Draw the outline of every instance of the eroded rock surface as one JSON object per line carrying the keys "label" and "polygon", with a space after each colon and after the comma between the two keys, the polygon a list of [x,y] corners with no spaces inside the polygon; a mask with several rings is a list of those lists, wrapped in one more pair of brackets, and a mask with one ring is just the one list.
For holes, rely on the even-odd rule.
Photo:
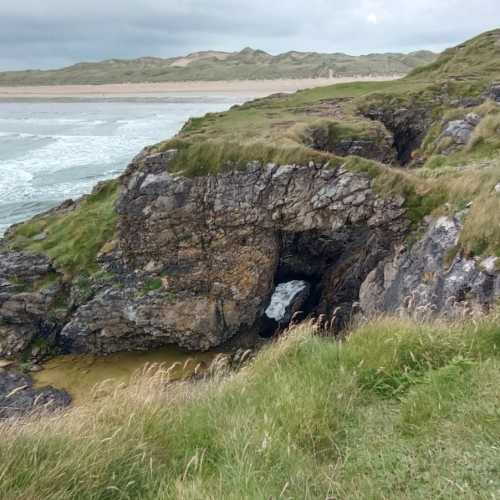
{"label": "eroded rock surface", "polygon": [[443,137],[449,137],[453,140],[454,144],[463,146],[468,143],[476,127],[481,120],[481,117],[475,113],[468,113],[463,120],[453,120],[447,123],[443,131]]}
{"label": "eroded rock surface", "polygon": [[382,124],[379,124],[379,128],[368,133],[363,137],[355,136],[337,138],[334,132],[329,131],[328,127],[320,127],[310,130],[310,146],[317,150],[330,152],[340,156],[345,156],[354,155],[382,162],[390,165],[396,161],[396,152],[394,148],[394,141],[392,136]]}
{"label": "eroded rock surface", "polygon": [[497,270],[496,256],[485,259],[469,258],[459,254],[451,259],[462,228],[460,221],[456,218],[442,217],[431,224],[424,237],[409,250],[402,246],[397,249],[393,257],[382,262],[371,272],[361,287],[360,296],[361,308],[366,314],[371,315],[380,313],[401,311],[419,316],[426,317],[438,314],[450,317],[461,317],[475,312],[484,313],[489,311],[495,304],[500,295],[500,274]]}
{"label": "eroded rock surface", "polygon": [[381,122],[393,134],[393,144],[396,151],[396,158],[399,163],[404,166],[412,162],[413,158],[413,152],[420,147],[425,136],[430,127],[432,120],[431,114],[429,109],[424,107],[406,108],[396,109],[374,106],[362,111],[365,116],[373,120]]}

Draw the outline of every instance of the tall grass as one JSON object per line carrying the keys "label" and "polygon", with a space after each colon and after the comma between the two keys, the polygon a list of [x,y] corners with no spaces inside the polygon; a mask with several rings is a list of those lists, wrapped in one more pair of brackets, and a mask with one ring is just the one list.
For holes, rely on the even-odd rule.
{"label": "tall grass", "polygon": [[312,325],[301,326],[262,351],[252,363],[237,373],[200,382],[165,386],[165,373],[141,375],[129,388],[117,390],[115,396],[61,415],[13,425],[5,424],[0,430],[0,497],[7,499],[49,498],[54,499],[141,499],[388,498],[494,498],[500,487],[500,437],[499,374],[500,324],[498,317],[464,325],[419,324],[404,320],[382,319],[359,328],[342,344],[312,335]]}

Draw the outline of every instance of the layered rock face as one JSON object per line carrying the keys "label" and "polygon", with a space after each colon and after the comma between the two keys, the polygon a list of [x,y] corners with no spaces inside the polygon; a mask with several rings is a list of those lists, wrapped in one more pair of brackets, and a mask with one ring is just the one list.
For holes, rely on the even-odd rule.
{"label": "layered rock face", "polygon": [[117,250],[107,257],[107,267],[118,275],[122,286],[103,289],[90,302],[79,308],[60,336],[72,351],[108,352],[126,349],[142,349],[173,342],[187,349],[209,349],[246,330],[259,327],[259,321],[269,303],[275,284],[293,279],[303,279],[313,284],[308,305],[309,310],[329,312],[341,306],[344,316],[349,315],[352,302],[356,300],[360,284],[379,260],[389,254],[392,242],[401,238],[406,228],[402,199],[383,200],[374,195],[369,176],[326,166],[284,166],[249,164],[245,169],[212,176],[189,178],[168,173],[168,165],[175,152],[142,156],[131,165],[122,179],[123,191],[118,203],[119,223]]}
{"label": "layered rock face", "polygon": [[456,318],[467,317],[475,313],[483,314],[489,312],[495,305],[500,296],[500,275],[495,257],[485,258],[468,258],[462,255],[453,256],[453,251],[457,244],[462,227],[458,218],[441,217],[431,224],[423,238],[410,249],[400,246],[391,258],[379,263],[366,279],[360,290],[360,301],[362,310],[370,315],[386,312],[393,313],[398,311],[425,318],[438,314],[442,317]]}
{"label": "layered rock face", "polygon": [[372,131],[371,135],[363,138],[354,136],[349,138],[337,138],[329,131],[327,127],[321,127],[310,130],[309,146],[317,150],[330,152],[342,157],[353,155],[375,160],[387,164],[393,164],[396,160],[396,151],[394,148],[394,140],[392,135],[381,123],[376,131]]}

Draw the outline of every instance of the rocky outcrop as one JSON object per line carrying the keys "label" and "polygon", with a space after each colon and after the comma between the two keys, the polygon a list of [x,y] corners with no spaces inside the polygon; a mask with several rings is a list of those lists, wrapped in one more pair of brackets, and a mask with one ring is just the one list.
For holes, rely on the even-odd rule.
{"label": "rocky outcrop", "polygon": [[462,317],[467,314],[488,312],[495,304],[500,295],[500,274],[497,269],[497,258],[469,258],[460,254],[454,255],[462,226],[458,218],[441,217],[430,225],[424,237],[410,249],[403,246],[398,247],[393,257],[382,262],[368,275],[360,290],[360,302],[363,312],[368,315],[374,315],[386,312],[392,313],[398,311],[424,317],[432,316],[438,314],[442,317]]}
{"label": "rocky outcrop", "polygon": [[8,371],[2,371],[0,368],[0,420],[10,418],[32,415],[38,412],[52,412],[58,409],[64,408],[70,404],[71,398],[65,391],[56,389],[50,386],[42,388],[34,388],[31,378],[18,372]]}
{"label": "rocky outcrop", "polygon": [[[168,171],[176,151],[157,154],[148,149],[135,159],[121,178],[122,190],[117,204],[118,228],[115,240],[104,248],[99,257],[101,271],[83,286],[77,278],[64,286],[68,310],[61,315],[54,314],[54,304],[62,289],[58,280],[47,286],[37,285],[55,271],[47,257],[4,251],[0,261],[0,353],[4,358],[26,350],[34,338],[50,338],[66,351],[104,354],[118,351],[150,349],[173,343],[190,350],[206,350],[237,337],[248,338],[257,333],[266,335],[287,324],[299,308],[306,315],[320,316],[335,329],[341,329],[361,307],[365,314],[398,311],[454,314],[465,309],[487,311],[499,294],[500,284],[495,262],[457,256],[448,262],[462,228],[458,219],[440,219],[431,225],[424,237],[409,250],[402,244],[408,229],[403,197],[395,196],[383,200],[372,189],[373,180],[367,175],[328,165],[283,165],[249,163],[243,168],[208,176],[190,177]],[[265,319],[276,296],[276,286],[292,282],[307,283],[307,292],[294,298],[285,309],[285,320]]]}
{"label": "rocky outcrop", "polygon": [[463,120],[453,120],[447,123],[443,131],[442,136],[451,138],[454,144],[459,145],[463,145],[467,144],[476,126],[480,123],[481,117],[475,113],[468,113]]}
{"label": "rocky outcrop", "polygon": [[21,252],[0,251],[0,357],[8,357],[25,350],[30,344],[34,337],[39,336],[52,339],[57,330],[57,320],[49,314],[50,309],[60,291],[59,286],[54,282],[35,291],[34,285],[44,280],[54,272],[49,259],[44,255]]}
{"label": "rocky outcrop", "polygon": [[[168,166],[175,152],[147,154],[137,158],[122,178],[123,190],[118,203],[119,227],[116,249],[106,257],[106,268],[115,272],[115,283],[97,293],[93,299],[77,309],[71,320],[62,330],[61,341],[72,351],[109,352],[131,349],[145,349],[170,343],[194,350],[209,349],[246,330],[255,328],[268,305],[276,283],[301,278],[312,283],[311,309],[332,310],[343,300],[350,305],[362,281],[378,260],[387,255],[392,242],[401,237],[407,226],[404,216],[403,199],[382,200],[374,194],[369,176],[327,166],[261,165],[252,162],[244,169],[211,176],[190,178],[168,172]],[[357,263],[353,272],[349,264],[355,258]]]}

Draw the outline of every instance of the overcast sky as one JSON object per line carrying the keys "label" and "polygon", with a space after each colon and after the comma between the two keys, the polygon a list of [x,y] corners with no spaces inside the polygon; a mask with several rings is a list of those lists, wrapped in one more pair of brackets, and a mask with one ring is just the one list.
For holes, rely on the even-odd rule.
{"label": "overcast sky", "polygon": [[488,29],[500,27],[500,0],[353,0],[200,0],[0,0],[0,70],[57,67],[85,60],[98,60],[110,58],[130,58],[148,55],[167,57],[205,49],[236,50],[249,46],[275,53],[291,50],[312,50],[326,52],[345,52],[355,54],[383,51],[409,51],[423,48],[441,50]]}

